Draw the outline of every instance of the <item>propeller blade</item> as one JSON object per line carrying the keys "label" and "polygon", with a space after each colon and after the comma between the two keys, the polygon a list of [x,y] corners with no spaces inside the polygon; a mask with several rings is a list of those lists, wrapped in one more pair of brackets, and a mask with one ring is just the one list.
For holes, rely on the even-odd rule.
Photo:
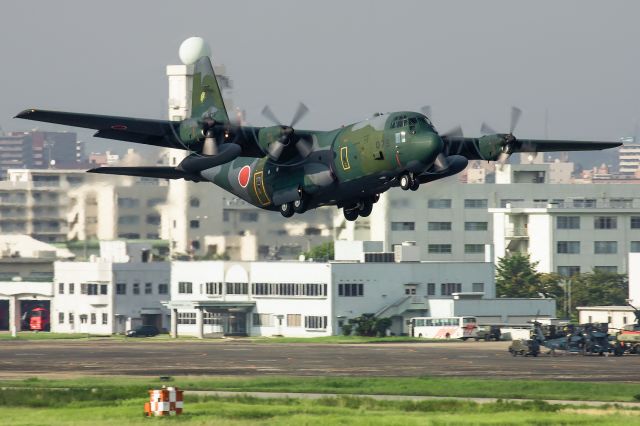
{"label": "propeller blade", "polygon": [[296,144],[296,148],[298,151],[301,157],[305,158],[310,155],[313,151],[313,146],[312,142],[302,138],[300,138]]}
{"label": "propeller blade", "polygon": [[437,170],[441,171],[444,170],[448,169],[449,165],[449,163],[445,156],[441,153],[436,157],[434,164]]}
{"label": "propeller blade", "polygon": [[514,131],[521,116],[522,112],[522,110],[516,107],[512,107],[511,111],[510,130],[509,134],[513,134]]}
{"label": "propeller blade", "polygon": [[510,154],[505,152],[501,152],[497,160],[500,165],[504,165],[508,160],[510,156]]}
{"label": "propeller blade", "polygon": [[481,134],[485,135],[498,133],[494,130],[494,129],[487,124],[488,123],[483,122],[481,126]]}
{"label": "propeller blade", "polygon": [[296,111],[291,121],[291,123],[289,127],[293,128],[309,111],[309,110],[304,103],[300,102]]}
{"label": "propeller blade", "polygon": [[441,135],[442,136],[450,139],[457,138],[462,138],[463,136],[463,131],[461,127],[462,126],[456,126],[456,127],[452,129]]}
{"label": "propeller blade", "polygon": [[277,161],[281,155],[285,147],[285,145],[279,140],[274,141],[269,147],[268,152],[269,150],[269,155],[272,159]]}
{"label": "propeller blade", "polygon": [[429,118],[431,118],[432,109],[430,105],[426,105],[421,108],[421,112],[426,116]]}
{"label": "propeller blade", "polygon": [[281,122],[275,115],[268,105],[263,108],[262,112],[261,112],[263,116],[276,125],[281,126],[283,126]]}

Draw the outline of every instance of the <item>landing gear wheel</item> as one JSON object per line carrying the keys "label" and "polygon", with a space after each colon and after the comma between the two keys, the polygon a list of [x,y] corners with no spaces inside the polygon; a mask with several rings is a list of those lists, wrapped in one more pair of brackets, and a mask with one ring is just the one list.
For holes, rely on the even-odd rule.
{"label": "landing gear wheel", "polygon": [[301,214],[306,212],[307,210],[308,202],[307,198],[304,195],[303,197],[293,202],[293,209],[296,213]]}
{"label": "landing gear wheel", "polygon": [[348,209],[344,208],[343,211],[345,219],[349,221],[354,221],[358,218],[359,214],[358,208]]}
{"label": "landing gear wheel", "polygon": [[285,203],[280,206],[280,213],[286,218],[292,217],[294,213],[295,213],[293,205],[293,203]]}
{"label": "landing gear wheel", "polygon": [[360,217],[367,217],[371,214],[373,207],[373,202],[369,200],[363,200],[358,213]]}
{"label": "landing gear wheel", "polygon": [[412,180],[410,175],[406,173],[405,173],[400,176],[400,185],[401,189],[406,191],[410,189],[412,184]]}
{"label": "landing gear wheel", "polygon": [[416,191],[419,189],[420,183],[417,179],[413,179],[412,181],[409,189],[412,191]]}

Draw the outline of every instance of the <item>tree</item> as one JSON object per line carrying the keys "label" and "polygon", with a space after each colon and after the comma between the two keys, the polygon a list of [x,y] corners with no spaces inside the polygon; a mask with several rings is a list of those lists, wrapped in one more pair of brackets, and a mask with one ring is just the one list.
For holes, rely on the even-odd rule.
{"label": "tree", "polygon": [[625,305],[628,297],[628,275],[595,270],[593,272],[580,274],[572,277],[571,288],[571,311],[574,307],[581,306]]}
{"label": "tree", "polygon": [[496,269],[496,292],[498,297],[532,298],[538,298],[543,289],[541,285],[541,281],[542,275],[536,271],[537,262],[531,262],[529,254],[515,253],[514,254],[505,256],[499,259]]}
{"label": "tree", "polygon": [[322,261],[334,260],[334,245],[333,241],[313,247],[310,251],[302,253],[306,259],[312,259],[315,261],[323,262]]}

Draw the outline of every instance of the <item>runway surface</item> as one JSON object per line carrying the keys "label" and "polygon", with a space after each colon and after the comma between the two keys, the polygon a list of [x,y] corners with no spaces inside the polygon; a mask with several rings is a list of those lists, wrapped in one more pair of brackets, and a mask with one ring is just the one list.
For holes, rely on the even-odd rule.
{"label": "runway surface", "polygon": [[88,340],[13,341],[0,341],[0,378],[55,377],[74,375],[140,375],[149,376],[172,375],[222,375],[371,376],[430,376],[545,379],[640,382],[640,355],[630,355],[621,357],[568,355],[531,357],[513,357],[507,352],[508,342],[481,342],[374,344],[302,344],[254,343],[243,341],[181,341],[92,339]]}

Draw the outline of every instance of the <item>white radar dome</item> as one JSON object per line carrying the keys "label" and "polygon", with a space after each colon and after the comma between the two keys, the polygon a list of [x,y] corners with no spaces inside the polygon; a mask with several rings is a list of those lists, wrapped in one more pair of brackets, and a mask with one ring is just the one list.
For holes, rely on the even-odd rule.
{"label": "white radar dome", "polygon": [[181,61],[186,65],[190,65],[194,63],[199,59],[204,56],[210,56],[211,53],[208,44],[200,37],[191,37],[182,42],[179,49],[179,56]]}

